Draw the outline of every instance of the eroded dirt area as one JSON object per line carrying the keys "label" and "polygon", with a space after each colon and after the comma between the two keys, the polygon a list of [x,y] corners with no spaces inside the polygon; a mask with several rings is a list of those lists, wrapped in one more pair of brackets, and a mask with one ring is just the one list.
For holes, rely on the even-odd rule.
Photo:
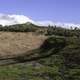
{"label": "eroded dirt area", "polygon": [[0,56],[10,56],[18,54],[20,54],[24,53],[33,49],[35,49],[39,47],[40,47],[40,46],[44,41],[46,38],[44,35],[36,35],[35,33],[27,32],[29,33],[25,33],[21,32],[23,33],[19,32],[0,32]]}

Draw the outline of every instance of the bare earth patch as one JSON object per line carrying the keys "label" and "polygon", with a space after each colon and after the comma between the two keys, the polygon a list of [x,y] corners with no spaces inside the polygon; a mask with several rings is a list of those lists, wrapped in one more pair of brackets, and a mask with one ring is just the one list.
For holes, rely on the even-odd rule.
{"label": "bare earth patch", "polygon": [[37,35],[33,33],[29,32],[27,33],[23,32],[25,33],[21,32],[23,33],[19,32],[0,32],[0,56],[9,56],[19,54],[24,53],[30,50],[35,49],[39,47],[40,47],[40,46],[46,38],[44,35]]}

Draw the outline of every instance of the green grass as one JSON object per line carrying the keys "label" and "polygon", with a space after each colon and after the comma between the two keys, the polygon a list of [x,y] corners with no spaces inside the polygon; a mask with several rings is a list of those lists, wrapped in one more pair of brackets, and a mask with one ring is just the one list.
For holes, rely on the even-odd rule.
{"label": "green grass", "polygon": [[40,66],[42,67],[35,66],[35,67],[31,64],[32,65],[28,64],[20,64],[22,65],[18,64],[20,65],[16,65],[2,66],[0,68],[0,80],[48,80],[47,76],[49,75],[47,74],[57,74],[58,70],[59,69],[55,66],[53,67],[45,66]]}
{"label": "green grass", "polygon": [[[25,63],[20,63],[12,65],[10,65],[0,66],[0,80],[80,80],[80,46],[79,48],[80,44],[79,39],[72,38],[58,37],[52,37],[48,39],[47,39],[39,49],[35,50],[32,51],[32,54],[28,55],[30,56],[25,55],[21,56],[20,55],[15,58],[15,61],[19,62],[22,61]],[[35,61],[27,62],[26,61],[31,59],[33,60],[36,58],[34,57],[38,57]],[[49,56],[46,56],[47,55]]]}

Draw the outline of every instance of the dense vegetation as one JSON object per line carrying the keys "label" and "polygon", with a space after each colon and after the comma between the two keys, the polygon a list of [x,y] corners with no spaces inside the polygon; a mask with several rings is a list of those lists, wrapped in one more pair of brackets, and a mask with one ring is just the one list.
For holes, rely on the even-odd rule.
{"label": "dense vegetation", "polygon": [[69,37],[74,37],[72,36],[80,37],[80,29],[76,28],[78,27],[72,28],[71,26],[71,29],[68,29],[57,26],[50,26],[50,25],[46,27],[47,26],[38,26],[28,22],[28,23],[23,24],[19,24],[7,26],[4,26],[0,25],[0,31],[14,32],[34,32],[38,34],[42,34],[51,36],[52,35],[64,36]]}
{"label": "dense vegetation", "polygon": [[[50,26],[45,28],[35,27],[34,29],[34,25],[33,27],[28,27],[30,31],[34,32],[48,36],[48,37],[40,47],[40,48],[33,50],[27,53],[30,53],[30,55],[26,55],[26,53],[23,53],[23,55],[19,55],[15,57],[11,58],[8,59],[6,58],[8,61],[7,63],[5,62],[5,65],[0,66],[0,80],[80,80],[80,41],[79,34],[80,30],[76,28],[74,29],[67,29],[59,27],[54,27],[56,26],[52,27]],[[20,26],[18,31],[22,30],[23,26],[21,24],[21,29]],[[11,31],[12,30],[8,29],[7,31]],[[13,30],[12,31],[17,31],[15,30],[11,29]],[[26,33],[27,31],[26,29],[26,31],[24,30]],[[29,26],[31,25],[30,23]],[[26,27],[25,25],[24,27]]]}

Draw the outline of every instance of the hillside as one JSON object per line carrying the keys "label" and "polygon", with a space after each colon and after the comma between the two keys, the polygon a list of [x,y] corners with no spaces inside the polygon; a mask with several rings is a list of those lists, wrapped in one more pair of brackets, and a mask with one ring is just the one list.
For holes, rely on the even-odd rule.
{"label": "hillside", "polygon": [[67,29],[59,27],[53,26],[44,27],[42,26],[38,26],[28,23],[30,24],[21,24],[9,26],[2,27],[1,25],[0,30],[1,30],[0,35],[0,80],[80,80],[80,29],[77,28],[73,29]]}
{"label": "hillside", "polygon": [[[14,57],[10,58],[4,58],[0,60],[0,79],[3,80],[27,80],[25,79],[32,80],[80,80],[80,46],[79,48],[80,43],[78,38],[66,37],[68,38],[64,37],[52,37],[54,36],[50,37],[44,41],[42,45],[40,47],[29,52],[28,53],[32,53],[27,55],[27,52],[24,54],[18,55]],[[2,64],[4,65],[1,65]]]}

